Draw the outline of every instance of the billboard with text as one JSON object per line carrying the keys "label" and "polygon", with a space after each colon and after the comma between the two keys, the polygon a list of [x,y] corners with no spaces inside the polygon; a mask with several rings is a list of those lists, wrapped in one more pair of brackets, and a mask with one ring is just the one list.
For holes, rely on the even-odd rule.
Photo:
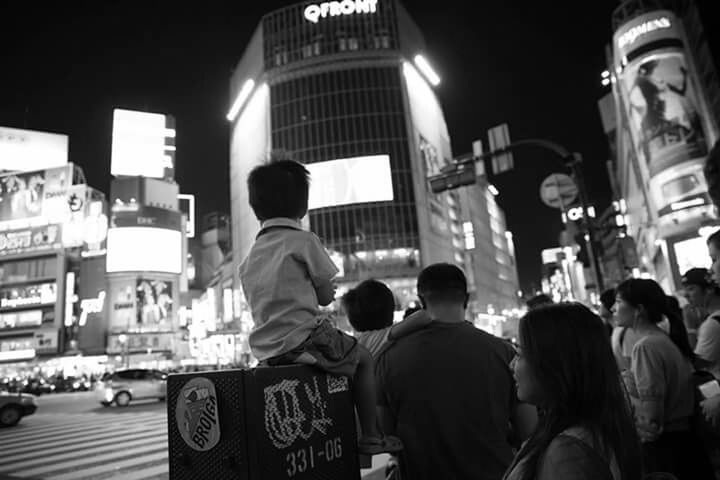
{"label": "billboard with text", "polygon": [[68,163],[68,135],[4,127],[0,127],[0,171],[16,171],[21,172],[36,171],[61,166]]}
{"label": "billboard with text", "polygon": [[172,178],[173,174],[175,150],[175,132],[174,119],[168,115],[119,109],[115,109],[113,115],[113,124],[111,162],[111,174],[115,176],[139,176],[155,178]]}

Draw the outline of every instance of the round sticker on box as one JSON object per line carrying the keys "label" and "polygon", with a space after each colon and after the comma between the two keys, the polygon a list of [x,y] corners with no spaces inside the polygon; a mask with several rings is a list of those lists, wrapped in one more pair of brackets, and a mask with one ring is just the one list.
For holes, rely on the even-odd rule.
{"label": "round sticker on box", "polygon": [[185,383],[181,389],[177,399],[175,415],[178,429],[185,443],[196,451],[209,451],[218,444],[220,437],[220,430],[216,391],[214,385],[209,379],[202,377],[196,377]]}

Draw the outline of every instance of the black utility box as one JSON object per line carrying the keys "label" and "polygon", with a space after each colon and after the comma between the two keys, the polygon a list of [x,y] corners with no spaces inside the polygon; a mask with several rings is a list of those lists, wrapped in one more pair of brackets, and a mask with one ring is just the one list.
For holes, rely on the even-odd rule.
{"label": "black utility box", "polygon": [[334,376],[307,366],[288,366],[175,374],[168,376],[167,393],[170,480],[210,479],[275,480],[287,479],[302,480],[358,480],[360,476],[356,446],[355,416],[348,378]]}

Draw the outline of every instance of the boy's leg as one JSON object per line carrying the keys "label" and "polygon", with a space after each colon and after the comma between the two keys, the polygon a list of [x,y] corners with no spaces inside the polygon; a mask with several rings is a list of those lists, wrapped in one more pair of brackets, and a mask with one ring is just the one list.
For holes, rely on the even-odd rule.
{"label": "boy's leg", "polygon": [[376,399],[376,390],[374,372],[374,362],[370,353],[364,346],[358,345],[358,354],[359,360],[353,380],[353,395],[359,418],[362,436],[382,437],[377,424]]}

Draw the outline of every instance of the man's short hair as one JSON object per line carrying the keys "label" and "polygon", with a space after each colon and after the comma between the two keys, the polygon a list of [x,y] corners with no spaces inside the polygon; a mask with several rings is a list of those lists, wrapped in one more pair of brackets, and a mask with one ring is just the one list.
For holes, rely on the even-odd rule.
{"label": "man's short hair", "polygon": [[341,302],[348,316],[348,321],[357,332],[379,330],[393,325],[395,302],[394,295],[387,285],[374,279],[370,279],[362,282],[354,288],[349,290],[342,298]]}
{"label": "man's short hair", "polygon": [[418,295],[426,300],[442,302],[464,302],[467,298],[467,283],[466,278],[462,270],[457,266],[447,263],[437,263],[427,267],[420,272],[417,282],[417,287]]}
{"label": "man's short hair", "polygon": [[554,303],[551,297],[545,294],[540,294],[536,295],[529,299],[526,303],[528,309],[533,309],[538,308],[545,305],[550,305]]}
{"label": "man's short hair", "polygon": [[249,198],[249,202],[258,220],[262,221],[272,218],[282,217],[293,218],[301,218],[307,213],[309,189],[309,172],[301,163],[288,159],[280,159],[254,168],[250,173],[247,180]]}
{"label": "man's short hair", "polygon": [[704,268],[691,268],[682,275],[681,279],[681,283],[683,286],[694,285],[700,286],[701,288],[705,289],[709,288],[713,286],[713,282],[711,280],[710,274],[708,270]]}

